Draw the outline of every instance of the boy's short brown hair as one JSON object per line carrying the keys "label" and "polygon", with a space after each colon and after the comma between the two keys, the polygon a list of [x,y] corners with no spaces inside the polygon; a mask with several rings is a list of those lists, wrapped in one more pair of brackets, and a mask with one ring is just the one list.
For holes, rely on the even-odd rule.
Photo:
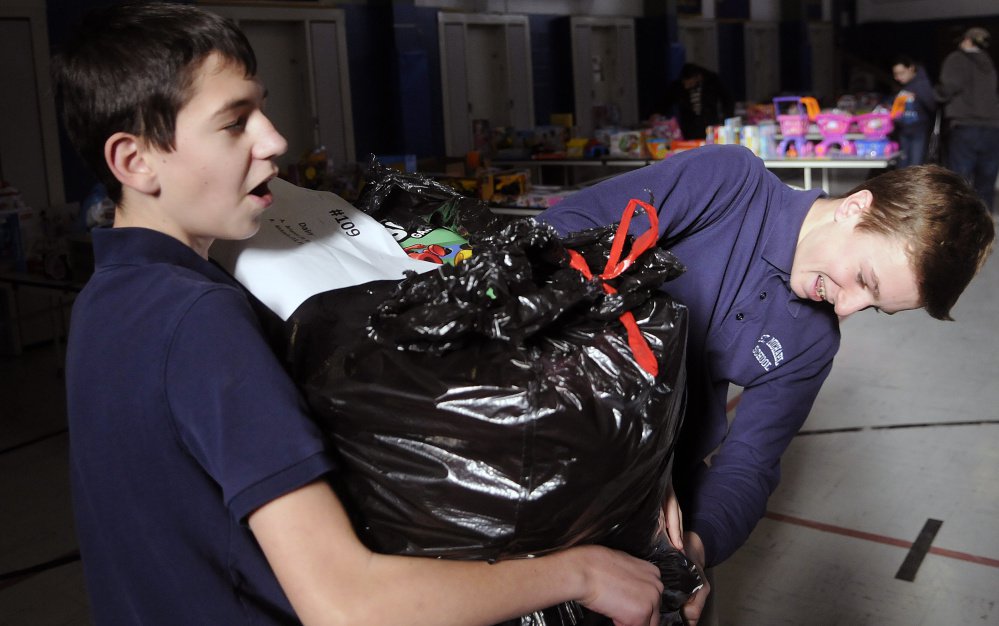
{"label": "boy's short brown hair", "polygon": [[57,55],[54,62],[54,74],[67,134],[77,150],[107,188],[110,198],[117,203],[121,201],[121,184],[112,174],[105,161],[103,144],[116,132],[132,133],[165,152],[173,149],[177,113],[192,97],[192,88],[200,63],[213,52],[242,67],[248,77],[256,74],[256,60],[249,41],[232,21],[192,5],[152,2],[130,2],[91,12],[85,18],[76,38]]}
{"label": "boy's short brown hair", "polygon": [[919,287],[920,299],[928,314],[937,319],[951,320],[950,311],[968,284],[985,262],[992,248],[995,228],[988,211],[968,183],[958,174],[937,165],[922,165],[890,171],[863,182],[846,195],[867,189],[873,196],[873,204],[858,223],[858,229],[900,239],[906,243],[906,250]]}

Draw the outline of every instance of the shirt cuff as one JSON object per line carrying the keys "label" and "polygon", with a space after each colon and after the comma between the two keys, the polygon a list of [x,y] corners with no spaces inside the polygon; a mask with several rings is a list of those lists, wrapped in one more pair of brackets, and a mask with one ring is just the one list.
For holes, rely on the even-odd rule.
{"label": "shirt cuff", "polygon": [[228,506],[233,515],[244,525],[251,513],[265,504],[281,496],[291,492],[317,479],[335,469],[335,464],[325,452],[319,452],[245,489],[233,497]]}

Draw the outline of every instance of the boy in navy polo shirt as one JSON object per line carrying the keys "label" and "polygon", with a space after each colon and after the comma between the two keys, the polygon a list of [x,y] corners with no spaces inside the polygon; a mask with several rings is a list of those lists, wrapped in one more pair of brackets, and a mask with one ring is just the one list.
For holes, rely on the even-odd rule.
{"label": "boy in navy polo shirt", "polygon": [[647,562],[597,546],[578,547],[545,557],[489,564],[379,555],[369,552],[359,541],[325,476],[336,470],[293,385],[266,343],[244,291],[206,258],[212,241],[253,236],[272,198],[267,188],[286,143],[262,111],[265,90],[254,78],[255,60],[247,40],[234,25],[192,5],[121,5],[91,16],[79,38],[59,59],[58,75],[68,133],[116,201],[115,228],[94,232],[96,271],[74,306],[67,365],[72,487],[79,542],[94,615],[98,624],[283,624],[292,623],[383,624],[490,624],[572,599],[630,626],[658,624],[659,570]]}
{"label": "boy in navy polo shirt", "polygon": [[[662,287],[689,308],[688,363],[688,409],[678,445],[673,479],[685,519],[684,550],[701,567],[719,564],[741,545],[764,514],[767,500],[779,481],[780,457],[808,414],[839,346],[839,320],[871,306],[887,313],[923,307],[934,318],[949,320],[949,311],[987,257],[994,238],[994,225],[972,189],[956,174],[932,165],[892,171],[867,181],[842,198],[825,198],[820,190],[796,191],[779,181],[750,150],[737,146],[704,146],[578,192],[539,216],[564,233],[619,221],[621,208],[634,196],[659,208],[660,241],[688,267],[686,274]],[[725,414],[729,383],[744,388],[737,415],[730,428]],[[710,589],[707,585],[693,596],[683,612],[696,623]]]}

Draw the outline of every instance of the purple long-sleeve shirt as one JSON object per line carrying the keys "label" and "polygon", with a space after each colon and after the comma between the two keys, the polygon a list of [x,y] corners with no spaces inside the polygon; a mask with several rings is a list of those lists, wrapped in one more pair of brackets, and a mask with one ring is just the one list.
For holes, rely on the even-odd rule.
{"label": "purple long-sleeve shirt", "polygon": [[[807,211],[822,192],[793,190],[774,176],[754,154],[739,146],[704,146],[579,191],[538,217],[564,233],[616,222],[629,199],[651,200],[660,213],[660,241],[688,267],[686,273],[662,288],[690,308],[688,347],[688,408],[678,447],[674,479],[685,517],[685,529],[697,532],[705,545],[707,566],[722,562],[742,544],[766,511],[766,503],[780,479],[780,458],[808,414],[839,347],[838,319],[829,305],[796,298],[788,282],[798,235]],[[743,396],[730,427],[725,411],[729,384],[743,387]],[[631,229],[636,233],[648,224],[639,218]]]}

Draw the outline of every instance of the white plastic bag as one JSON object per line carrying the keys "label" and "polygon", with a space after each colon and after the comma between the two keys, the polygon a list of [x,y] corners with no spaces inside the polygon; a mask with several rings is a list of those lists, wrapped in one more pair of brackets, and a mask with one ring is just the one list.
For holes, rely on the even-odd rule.
{"label": "white plastic bag", "polygon": [[263,215],[260,229],[256,235],[243,241],[217,241],[211,246],[210,255],[271,310],[285,320],[309,297],[318,293],[377,280],[401,279],[406,269],[421,273],[437,268],[436,264],[414,259],[406,254],[388,231],[378,222],[335,194],[302,188],[276,178],[269,185],[274,198],[273,204]]}

